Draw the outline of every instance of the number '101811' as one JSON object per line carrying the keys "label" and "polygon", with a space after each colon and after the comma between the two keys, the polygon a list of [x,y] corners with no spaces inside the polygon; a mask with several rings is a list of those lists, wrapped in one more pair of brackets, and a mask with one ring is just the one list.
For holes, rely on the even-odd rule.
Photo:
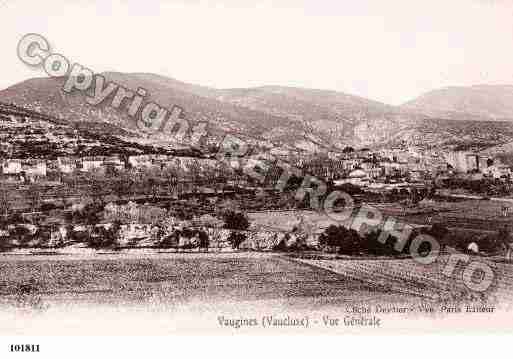
{"label": "number '101811'", "polygon": [[26,344],[24,345],[10,345],[10,351],[13,352],[40,352],[40,345],[34,345]]}

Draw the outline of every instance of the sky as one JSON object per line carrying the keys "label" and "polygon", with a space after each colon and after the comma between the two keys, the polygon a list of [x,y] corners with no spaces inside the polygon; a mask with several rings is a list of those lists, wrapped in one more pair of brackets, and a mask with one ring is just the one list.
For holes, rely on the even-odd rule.
{"label": "sky", "polygon": [[30,68],[16,57],[16,47],[22,36],[28,33],[39,33],[48,39],[54,51],[98,72],[109,71],[154,73],[197,84],[222,88],[280,85],[336,90],[395,105],[403,103],[433,89],[450,86],[467,86],[479,84],[513,84],[513,0],[432,0],[428,1],[378,0],[296,0],[252,1],[245,0],[105,1],[82,0],[56,1],[0,0],[1,63],[0,90],[29,78],[45,76],[41,68]]}

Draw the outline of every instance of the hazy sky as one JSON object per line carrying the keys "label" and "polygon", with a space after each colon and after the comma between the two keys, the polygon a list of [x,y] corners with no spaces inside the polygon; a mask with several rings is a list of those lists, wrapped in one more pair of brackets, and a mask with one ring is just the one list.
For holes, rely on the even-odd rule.
{"label": "hazy sky", "polygon": [[330,89],[346,92],[393,104],[399,104],[438,87],[480,84],[513,84],[513,0],[431,0],[427,1],[361,0],[350,1],[300,0],[249,1],[245,0],[189,1],[128,1],[56,1],[0,0],[0,27],[2,42],[2,70],[0,74],[0,89],[29,78],[43,76],[42,69],[29,69],[16,56],[16,44],[24,34],[32,32],[43,34],[50,41],[53,50],[97,71],[150,72],[172,77],[183,81],[223,88],[256,86],[268,84]]}

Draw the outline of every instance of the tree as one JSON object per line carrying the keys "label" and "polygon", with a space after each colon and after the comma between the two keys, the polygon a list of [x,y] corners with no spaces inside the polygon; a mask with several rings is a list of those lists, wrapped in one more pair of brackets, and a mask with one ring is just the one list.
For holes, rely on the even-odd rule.
{"label": "tree", "polygon": [[30,185],[27,189],[27,199],[32,212],[35,212],[37,208],[38,209],[41,204],[41,195],[40,191],[41,191],[40,187],[36,185]]}
{"label": "tree", "polygon": [[287,233],[272,249],[274,250],[272,251],[280,251],[282,252],[287,251],[288,247],[287,246],[287,240],[289,237],[289,235]]}
{"label": "tree", "polygon": [[104,181],[99,173],[92,173],[90,178],[89,179],[89,185],[90,195],[93,199],[101,204],[104,202],[105,186],[106,181]]}
{"label": "tree", "polygon": [[[391,256],[401,254],[393,248],[396,242],[397,244],[398,238],[391,235],[386,236],[388,237],[385,243],[381,242],[379,239],[382,233],[378,230],[374,230],[365,234],[363,240],[362,239],[361,251],[368,254],[375,255],[382,255]],[[403,251],[407,251],[409,247],[409,243],[404,247]]]}
{"label": "tree", "polygon": [[290,191],[297,191],[298,189],[301,185],[303,181],[303,177],[297,176],[294,174],[292,175],[291,175],[287,182],[284,190],[285,192]]}
{"label": "tree", "polygon": [[512,256],[511,234],[511,232],[507,226],[505,226],[498,231],[497,240],[505,250],[506,254],[506,259],[510,260]]}
{"label": "tree", "polygon": [[0,223],[3,224],[8,222],[8,217],[12,208],[9,197],[9,193],[7,189],[5,188],[0,188],[0,213],[1,217],[0,219]]}
{"label": "tree", "polygon": [[228,242],[229,242],[233,249],[238,249],[242,243],[246,240],[246,236],[244,233],[236,231],[232,231],[229,236],[228,238]]}
{"label": "tree", "polygon": [[178,177],[177,179],[178,172],[175,168],[171,167],[167,167],[162,171],[162,176],[164,180],[167,185],[168,189],[169,192],[174,193],[177,189]]}
{"label": "tree", "polygon": [[82,222],[86,224],[93,225],[97,224],[100,220],[99,216],[103,208],[102,206],[97,203],[93,202],[85,202],[82,207],[72,212],[72,220],[78,222]]}
{"label": "tree", "polygon": [[162,248],[178,248],[179,242],[179,238],[180,233],[177,229],[171,233],[165,234],[164,234],[159,238],[161,238],[159,242],[158,241],[158,246]]}
{"label": "tree", "polygon": [[150,175],[145,178],[144,183],[145,192],[150,195],[153,199],[157,198],[159,194],[159,182],[157,178],[153,176]]}
{"label": "tree", "polygon": [[17,241],[20,245],[24,246],[28,244],[33,238],[33,236],[31,232],[26,226],[22,225],[16,225],[10,232],[11,237]]}
{"label": "tree", "polygon": [[119,245],[119,235],[121,227],[120,223],[116,221],[108,228],[101,226],[95,226],[91,235],[88,240],[88,245],[93,248],[97,249],[104,248],[117,248]]}
{"label": "tree", "polygon": [[237,230],[246,230],[248,229],[250,225],[249,221],[244,213],[229,210],[224,213],[223,217],[224,223],[225,221],[224,228],[228,229]]}
{"label": "tree", "polygon": [[241,243],[246,239],[246,235],[240,231],[246,231],[249,227],[249,221],[246,216],[242,213],[229,210],[230,211],[225,212],[223,216],[224,223],[224,228],[233,230],[228,238],[228,241],[234,249],[238,249]]}
{"label": "tree", "polygon": [[339,253],[344,254],[355,254],[361,252],[361,239],[357,232],[353,229],[348,229],[343,226],[330,225],[319,237],[319,243],[321,246],[331,248],[329,249],[337,248]]}
{"label": "tree", "polygon": [[209,245],[210,243],[208,235],[204,230],[198,230],[199,243],[199,247],[200,249],[204,249],[207,253],[208,251]]}
{"label": "tree", "polygon": [[116,194],[119,198],[130,195],[132,187],[131,181],[132,182],[130,176],[126,173],[123,172],[118,175],[117,179],[113,179],[112,182],[111,189],[112,187],[112,192]]}
{"label": "tree", "polygon": [[198,187],[202,185],[203,184],[202,171],[201,167],[197,161],[193,161],[189,166],[188,170],[188,174],[189,182],[193,185],[192,190],[194,193],[198,192]]}
{"label": "tree", "polygon": [[445,238],[449,233],[449,230],[443,225],[439,223],[434,223],[429,230],[428,233],[430,235],[440,242],[443,242]]}

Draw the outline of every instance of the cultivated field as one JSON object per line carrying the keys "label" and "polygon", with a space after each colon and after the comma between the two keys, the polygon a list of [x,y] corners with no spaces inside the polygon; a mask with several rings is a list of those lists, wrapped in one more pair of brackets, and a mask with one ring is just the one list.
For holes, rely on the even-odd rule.
{"label": "cultivated field", "polygon": [[[400,205],[394,204],[375,205],[375,207],[381,210],[384,215],[392,216],[408,223],[427,225],[431,223],[442,223],[448,227],[490,231],[495,231],[504,226],[513,223],[513,215],[510,214],[504,217],[502,214],[502,208],[511,206],[511,202],[506,202],[487,200],[465,200],[461,201],[451,202],[426,201],[420,203],[418,207],[410,209],[404,212]],[[415,210],[421,213],[415,214]]]}
{"label": "cultivated field", "polygon": [[486,259],[475,256],[470,259],[487,263],[493,270],[495,277],[494,284],[484,293],[473,292],[464,285],[462,278],[462,272],[464,268],[459,262],[450,278],[444,275],[443,271],[448,260],[448,255],[441,255],[435,263],[428,265],[419,264],[412,259],[362,259],[362,258],[330,260],[328,256],[299,256],[302,262],[312,264],[338,273],[345,277],[360,280],[375,288],[389,292],[399,292],[409,296],[413,296],[439,302],[456,302],[481,301],[495,303],[513,300],[513,265],[505,263],[497,258],[490,258]]}
{"label": "cultivated field", "polygon": [[204,254],[194,253],[181,254],[168,253],[148,255],[142,258],[129,255],[97,255],[95,259],[67,258],[63,256],[52,258],[41,256],[34,259],[26,257],[22,260],[12,258],[0,260],[0,304],[20,306],[29,303],[39,308],[67,303],[71,300],[76,304],[87,303],[114,305],[129,305],[152,304],[172,307],[190,301],[198,300],[207,302],[279,300],[284,302],[300,298],[304,305],[317,305],[362,296],[374,295],[394,298],[394,294],[389,294],[359,280],[348,278],[326,270],[303,264],[282,256],[271,254],[247,253]]}
{"label": "cultivated field", "polygon": [[[471,294],[460,281],[445,277],[441,274],[443,259],[437,264],[426,266],[418,264],[410,259],[336,259],[326,255],[300,256],[266,253],[169,253],[147,252],[143,254],[134,251],[126,254],[100,254],[88,258],[75,255],[43,256],[3,256],[0,260],[0,305],[20,307],[28,305],[38,309],[72,302],[76,304],[136,305],[147,304],[169,307],[196,300],[212,303],[226,301],[255,301],[278,300],[286,302],[299,300],[303,305],[317,306],[372,297],[384,301],[419,299],[436,301],[490,299]],[[509,296],[509,289],[513,287],[511,265],[491,262],[499,279],[500,297]],[[495,297],[499,292],[495,290],[491,294]]]}
{"label": "cultivated field", "polygon": [[[217,319],[218,315],[227,315],[235,318],[268,315],[310,315],[319,319],[327,313],[338,316],[347,315],[347,308],[353,306],[382,305],[419,305],[427,303],[434,305],[465,303],[512,303],[511,265],[496,264],[499,285],[484,296],[471,295],[457,281],[441,276],[441,265],[421,266],[405,259],[331,259],[323,254],[320,258],[292,258],[284,254],[262,253],[177,253],[139,252],[135,250],[127,253],[97,254],[93,256],[67,255],[48,256],[6,255],[0,257],[0,333],[19,334],[35,333],[120,334],[152,334],[197,332],[219,329]],[[387,325],[409,326],[400,317],[394,322],[391,317],[386,316]]]}

